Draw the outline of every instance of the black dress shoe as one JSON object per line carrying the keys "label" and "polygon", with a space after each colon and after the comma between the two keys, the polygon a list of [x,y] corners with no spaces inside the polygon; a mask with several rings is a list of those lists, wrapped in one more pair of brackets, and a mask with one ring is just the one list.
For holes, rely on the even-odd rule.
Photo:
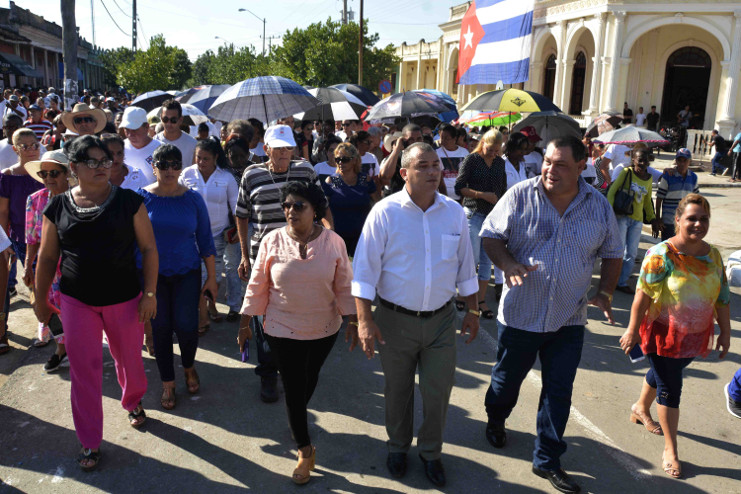
{"label": "black dress shoe", "polygon": [[277,387],[277,376],[270,376],[266,377],[261,377],[261,385],[260,396],[262,401],[266,403],[271,403],[276,402],[279,398]]}
{"label": "black dress shoe", "polygon": [[486,437],[488,441],[493,447],[498,448],[502,448],[505,446],[507,437],[505,427],[503,423],[492,423],[487,424],[486,431]]}
{"label": "black dress shoe", "polygon": [[554,488],[561,492],[568,493],[576,493],[580,492],[580,486],[573,481],[563,469],[551,470],[542,470],[536,467],[532,468],[533,473],[540,477],[544,478],[550,481],[550,482]]}
{"label": "black dress shoe", "polygon": [[443,487],[446,483],[446,479],[444,469],[442,463],[440,459],[432,460],[431,461],[425,460],[420,454],[420,459],[422,460],[427,478],[437,487]]}
{"label": "black dress shoe", "polygon": [[402,478],[406,474],[407,468],[407,457],[406,453],[389,453],[387,459],[387,467],[391,475],[396,478]]}

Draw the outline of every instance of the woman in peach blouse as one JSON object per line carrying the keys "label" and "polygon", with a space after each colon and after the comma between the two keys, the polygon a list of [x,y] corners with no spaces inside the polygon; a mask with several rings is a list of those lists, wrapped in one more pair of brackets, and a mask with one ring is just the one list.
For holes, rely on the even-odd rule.
{"label": "woman in peach blouse", "polygon": [[354,299],[351,295],[352,270],[343,240],[331,230],[324,229],[319,223],[327,209],[327,201],[320,187],[314,184],[290,182],[281,190],[281,203],[288,225],[270,233],[262,239],[245,296],[238,338],[241,352],[252,334],[249,322],[252,316],[265,314],[264,329],[266,338],[275,355],[284,388],[290,428],[298,450],[298,464],[292,475],[293,483],[306,484],[314,467],[316,450],[308,436],[307,405],[316,387],[320,370],[335,342],[344,315],[351,316],[345,340],[350,342],[350,351],[357,345],[357,322]]}

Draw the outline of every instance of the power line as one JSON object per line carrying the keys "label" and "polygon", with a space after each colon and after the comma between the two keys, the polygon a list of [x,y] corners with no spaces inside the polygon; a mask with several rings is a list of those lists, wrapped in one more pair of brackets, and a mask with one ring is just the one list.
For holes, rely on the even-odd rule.
{"label": "power line", "polygon": [[121,12],[122,13],[129,18],[133,17],[132,16],[124,11],[120,6],[116,0],[113,0],[114,3]]}
{"label": "power line", "polygon": [[108,15],[111,20],[118,29],[126,36],[130,36],[131,35],[127,33],[118,25],[108,9],[103,0],[100,0],[100,1]]}
{"label": "power line", "polygon": [[143,30],[143,25],[140,17],[137,13],[137,17],[138,27],[142,34],[142,35],[145,39],[147,45],[149,45],[149,39],[146,35]]}

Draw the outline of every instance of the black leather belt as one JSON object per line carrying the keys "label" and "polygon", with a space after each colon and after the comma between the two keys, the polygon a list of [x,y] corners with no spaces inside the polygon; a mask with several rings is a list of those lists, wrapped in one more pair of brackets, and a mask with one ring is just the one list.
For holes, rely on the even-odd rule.
{"label": "black leather belt", "polygon": [[435,310],[429,311],[414,311],[392,303],[384,299],[379,297],[380,304],[394,311],[407,315],[423,318],[428,318],[433,316],[441,312],[447,308],[451,301],[446,302],[443,306]]}

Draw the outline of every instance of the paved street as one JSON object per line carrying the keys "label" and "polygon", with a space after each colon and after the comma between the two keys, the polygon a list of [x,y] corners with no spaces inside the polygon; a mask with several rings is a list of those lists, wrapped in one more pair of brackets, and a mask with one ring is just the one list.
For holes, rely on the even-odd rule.
{"label": "paved street", "polygon": [[[319,386],[310,405],[310,432],[317,449],[317,470],[307,487],[292,486],[289,476],[296,462],[282,403],[267,405],[259,400],[259,381],[252,373],[255,350],[248,365],[239,361],[235,340],[237,323],[216,324],[201,341],[197,364],[203,391],[191,398],[178,372],[177,408],[169,413],[159,407],[160,386],[154,359],[144,356],[150,383],[144,403],[149,419],[142,432],[131,429],[119,404],[120,392],[110,356],[104,349],[104,401],[105,425],[101,467],[93,473],[83,473],[74,461],[78,448],[70,410],[68,368],[48,376],[41,368],[54,349],[28,349],[36,327],[25,292],[12,300],[10,318],[12,351],[0,358],[0,479],[0,493],[186,492],[293,492],[400,493],[433,491],[412,448],[407,476],[400,481],[390,479],[385,466],[383,379],[378,358],[368,362],[358,350],[349,354],[341,337],[322,371]],[[637,397],[648,363],[631,364],[616,344],[627,323],[631,299],[617,292],[614,303],[618,326],[603,324],[601,313],[592,309],[566,437],[570,448],[563,458],[564,467],[589,492],[631,492],[718,493],[741,492],[741,421],[727,414],[722,388],[741,364],[741,291],[734,288],[731,305],[732,333],[731,354],[721,362],[713,351],[707,359],[697,359],[686,371],[680,426],[679,448],[684,480],[669,479],[659,467],[664,440],[627,421],[630,407]],[[555,492],[550,485],[530,472],[539,389],[539,370],[535,369],[523,385],[518,405],[507,423],[510,443],[502,450],[493,450],[484,438],[485,413],[482,401],[495,355],[496,333],[494,321],[484,322],[479,338],[469,345],[459,344],[456,383],[449,410],[443,459],[449,481],[444,493]],[[741,226],[737,220],[741,188],[705,188],[713,208],[709,240],[719,245],[724,255],[741,247]],[[714,177],[701,176],[705,185]],[[650,245],[644,235],[642,250]]]}

